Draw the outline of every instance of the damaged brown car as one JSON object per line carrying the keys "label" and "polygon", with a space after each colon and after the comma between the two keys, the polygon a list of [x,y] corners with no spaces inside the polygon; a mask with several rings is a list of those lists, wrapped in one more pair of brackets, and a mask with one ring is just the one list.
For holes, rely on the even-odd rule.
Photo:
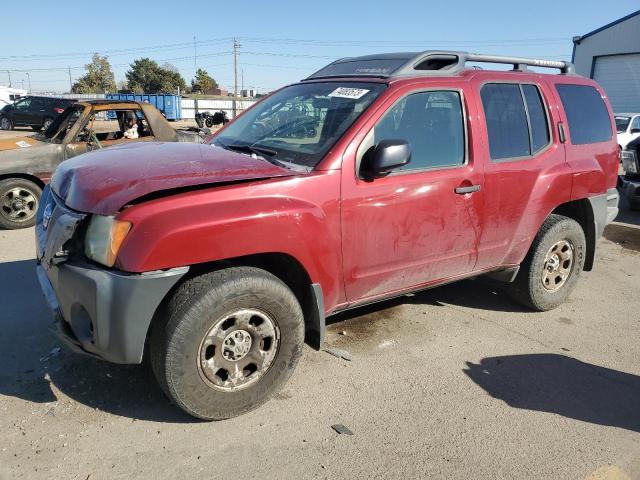
{"label": "damaged brown car", "polygon": [[202,143],[208,132],[207,128],[175,130],[156,108],[149,104],[131,101],[92,100],[75,103],[67,108],[44,132],[34,135],[0,140],[0,228],[17,229],[33,226],[41,192],[57,165],[65,160],[90,151],[131,142],[183,142]]}

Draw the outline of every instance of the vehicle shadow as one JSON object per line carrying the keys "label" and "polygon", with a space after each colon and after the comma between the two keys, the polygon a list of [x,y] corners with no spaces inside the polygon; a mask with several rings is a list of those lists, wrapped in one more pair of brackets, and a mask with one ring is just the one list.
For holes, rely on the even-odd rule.
{"label": "vehicle shadow", "polygon": [[0,326],[0,349],[3,353],[3,364],[0,373],[0,403],[3,396],[19,398],[48,410],[56,400],[60,400],[59,392],[85,406],[128,418],[161,422],[183,423],[200,421],[185,414],[170,402],[157,385],[148,365],[137,366],[115,365],[65,350],[60,343],[48,330],[51,318],[36,277],[34,260],[0,263],[0,276],[3,286],[0,290]]}
{"label": "vehicle shadow", "polygon": [[640,433],[640,376],[614,370],[583,362],[567,356],[555,354],[526,354],[519,355],[483,358],[478,365],[467,361],[467,369],[463,370],[466,375],[493,397],[502,400],[512,407],[558,414],[570,418],[599,425],[618,427]]}

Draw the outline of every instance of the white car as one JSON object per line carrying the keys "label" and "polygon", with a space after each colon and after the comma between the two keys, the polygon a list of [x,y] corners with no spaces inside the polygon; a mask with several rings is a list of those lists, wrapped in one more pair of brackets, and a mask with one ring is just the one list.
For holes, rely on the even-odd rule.
{"label": "white car", "polygon": [[621,149],[625,149],[629,142],[639,137],[640,137],[640,113],[622,113],[618,114],[615,114],[615,118],[618,143]]}

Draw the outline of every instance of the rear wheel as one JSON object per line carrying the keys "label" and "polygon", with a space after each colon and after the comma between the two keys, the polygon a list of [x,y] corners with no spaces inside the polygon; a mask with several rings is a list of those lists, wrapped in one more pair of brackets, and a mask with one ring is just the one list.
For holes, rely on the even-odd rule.
{"label": "rear wheel", "polygon": [[237,416],[258,407],[280,390],[292,373],[301,355],[304,338],[304,324],[302,311],[296,297],[282,281],[266,271],[250,267],[236,267],[205,274],[188,280],[178,288],[166,307],[165,314],[153,328],[150,344],[150,356],[154,373],[164,391],[178,406],[191,415],[208,420],[217,420]]}
{"label": "rear wheel", "polygon": [[54,119],[50,118],[44,118],[42,125],[32,125],[31,128],[35,131],[44,131],[50,126]]}
{"label": "rear wheel", "polygon": [[0,129],[3,130],[12,130],[13,128],[13,124],[11,120],[7,117],[4,116],[0,118]]}
{"label": "rear wheel", "polygon": [[37,185],[29,180],[18,178],[0,180],[0,227],[7,229],[17,229],[30,227],[34,225],[38,206],[42,192],[41,188]]}
{"label": "rear wheel", "polygon": [[550,310],[562,304],[574,288],[584,264],[586,248],[585,235],[580,225],[572,219],[563,216],[552,214],[546,219],[534,240],[532,245],[510,290],[511,296],[517,301],[532,309],[540,311]]}

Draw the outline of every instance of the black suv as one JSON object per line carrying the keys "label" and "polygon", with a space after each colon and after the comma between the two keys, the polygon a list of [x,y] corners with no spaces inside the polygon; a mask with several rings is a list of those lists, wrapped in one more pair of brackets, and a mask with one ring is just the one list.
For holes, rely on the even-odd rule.
{"label": "black suv", "polygon": [[16,126],[29,126],[37,131],[46,129],[59,114],[63,112],[66,107],[77,101],[74,99],[67,99],[47,97],[31,96],[21,98],[11,105],[6,106],[0,110],[0,129],[5,130],[11,130]]}

